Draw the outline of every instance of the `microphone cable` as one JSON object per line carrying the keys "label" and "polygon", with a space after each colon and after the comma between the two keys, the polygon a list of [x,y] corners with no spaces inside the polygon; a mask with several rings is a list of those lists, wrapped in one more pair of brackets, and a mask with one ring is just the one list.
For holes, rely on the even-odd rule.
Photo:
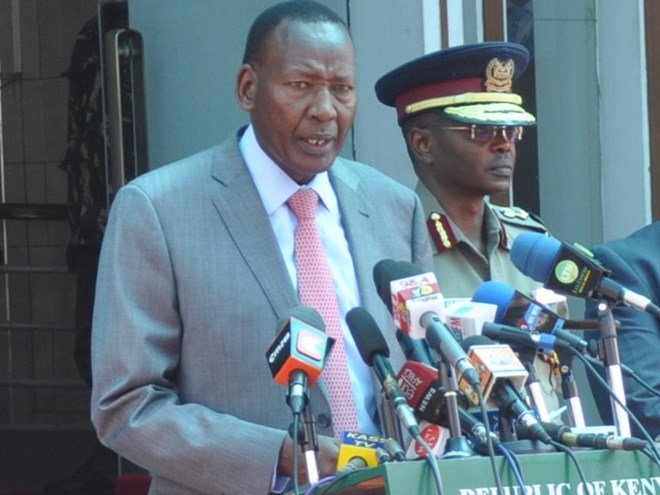
{"label": "microphone cable", "polygon": [[[461,416],[462,427],[468,435],[472,434],[473,442],[477,441],[479,445],[487,447],[488,439],[491,443],[495,440],[494,446],[502,455],[509,465],[511,471],[522,489],[522,493],[525,493],[525,483],[521,465],[516,455],[497,439],[495,435],[491,433],[489,427],[483,422],[474,419],[474,426],[471,421],[465,418],[472,418],[472,414],[466,411]],[[486,433],[480,432],[481,428],[476,427],[477,423]]]}
{"label": "microphone cable", "polygon": [[554,440],[550,440],[548,445],[552,445],[556,449],[565,453],[570,457],[573,462],[579,477],[584,487],[589,486],[584,472],[580,463],[575,455],[572,450],[568,447]]}
{"label": "microphone cable", "polygon": [[521,489],[521,493],[526,493],[526,484],[523,475],[521,466],[517,457],[514,453],[505,447],[501,442],[496,445],[496,449],[501,453],[508,463],[511,470],[519,485]]}
{"label": "microphone cable", "polygon": [[[660,390],[656,390],[647,382],[643,379],[632,369],[624,364],[620,364],[622,372],[627,376],[631,378],[653,395],[660,398]],[[585,358],[592,364],[601,368],[604,368],[604,364],[600,360],[595,358],[591,356],[586,355]]]}
{"label": "microphone cable", "polygon": [[[327,476],[329,477],[322,478],[315,484],[309,486],[305,494],[306,495],[321,494],[326,493],[327,489],[329,489],[337,478],[337,476]],[[323,489],[323,491],[319,492],[320,489]],[[325,485],[330,485],[326,487]]]}
{"label": "microphone cable", "polygon": [[437,459],[433,453],[430,447],[426,442],[421,436],[422,435],[418,434],[414,436],[414,440],[427,452],[426,459],[432,472],[438,495],[443,495],[444,491],[442,481],[438,464]]}
{"label": "microphone cable", "polygon": [[607,382],[601,377],[599,372],[594,367],[579,351],[569,348],[571,353],[578,357],[583,363],[587,371],[589,371],[596,380],[607,393],[619,404],[629,417],[632,422],[636,425],[644,438],[647,442],[649,447],[649,451],[647,454],[644,449],[640,452],[645,452],[648,456],[649,452],[654,463],[660,467],[660,456],[654,441],[635,415],[630,410],[616,395],[612,390]]}
{"label": "microphone cable", "polygon": [[507,495],[503,487],[502,482],[496,462],[496,460],[489,422],[483,392],[481,387],[475,387],[474,390],[477,395],[482,416],[484,419],[483,423],[486,429],[486,445],[495,484],[500,495]]}

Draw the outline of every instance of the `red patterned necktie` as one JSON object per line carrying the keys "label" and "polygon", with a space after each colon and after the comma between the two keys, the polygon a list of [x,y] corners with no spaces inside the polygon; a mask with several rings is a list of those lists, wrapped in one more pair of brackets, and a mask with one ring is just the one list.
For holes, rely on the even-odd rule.
{"label": "red patterned necktie", "polygon": [[357,415],[349,373],[338,303],[328,260],[316,225],[316,211],[319,198],[316,192],[309,188],[301,188],[289,198],[288,203],[298,219],[298,223],[295,234],[295,256],[297,272],[298,292],[301,304],[315,308],[323,318],[329,335],[336,340],[323,373],[323,376],[328,388],[333,416],[333,427],[335,436],[339,437],[343,431],[358,431]]}

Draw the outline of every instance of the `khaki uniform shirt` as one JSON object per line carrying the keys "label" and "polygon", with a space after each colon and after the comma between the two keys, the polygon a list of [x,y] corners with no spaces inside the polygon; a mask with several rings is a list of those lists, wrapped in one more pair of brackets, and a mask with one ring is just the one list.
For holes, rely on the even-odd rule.
{"label": "khaki uniform shirt", "polygon": [[535,281],[518,270],[512,263],[509,255],[514,240],[520,233],[532,231],[546,233],[547,229],[524,210],[516,207],[504,207],[487,204],[484,216],[487,234],[486,245],[489,257],[484,256],[471,242],[445,213],[442,207],[422,183],[417,187],[427,219],[427,224],[431,238],[434,257],[435,272],[442,292],[445,297],[471,297],[485,280],[499,280],[530,296],[535,289],[542,287],[541,283]]}
{"label": "khaki uniform shirt", "polygon": [[[509,254],[514,240],[519,233],[533,231],[545,233],[547,228],[523,209],[516,207],[505,207],[487,204],[484,214],[487,235],[486,246],[488,258],[482,254],[447,215],[437,200],[423,184],[419,181],[416,191],[420,197],[426,215],[434,259],[434,267],[440,290],[445,298],[471,298],[484,281],[493,280],[500,281],[529,296],[542,285],[519,271],[511,261]],[[560,408],[556,392],[561,390],[561,377],[558,373],[558,368],[554,368],[537,357],[534,361],[534,366],[543,390],[547,409],[551,412]]]}

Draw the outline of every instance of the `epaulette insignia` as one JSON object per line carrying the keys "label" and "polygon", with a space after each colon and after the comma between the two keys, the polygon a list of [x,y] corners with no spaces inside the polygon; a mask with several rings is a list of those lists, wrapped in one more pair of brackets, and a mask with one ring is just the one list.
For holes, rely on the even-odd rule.
{"label": "epaulette insignia", "polygon": [[500,211],[504,217],[511,218],[511,219],[515,218],[519,218],[524,220],[529,218],[529,213],[519,208],[501,207]]}
{"label": "epaulette insignia", "polygon": [[547,232],[547,229],[540,218],[533,214],[528,212],[521,208],[514,206],[496,206],[493,209],[498,217],[503,223],[541,232]]}
{"label": "epaulette insignia", "polygon": [[431,238],[436,248],[439,253],[452,248],[457,239],[453,231],[446,215],[443,215],[436,212],[432,212],[427,220],[427,227]]}

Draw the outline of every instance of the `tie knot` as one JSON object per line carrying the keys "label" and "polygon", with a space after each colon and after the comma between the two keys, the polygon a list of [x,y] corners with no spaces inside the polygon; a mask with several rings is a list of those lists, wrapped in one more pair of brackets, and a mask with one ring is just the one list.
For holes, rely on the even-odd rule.
{"label": "tie knot", "polygon": [[289,198],[288,203],[298,219],[308,218],[316,218],[316,209],[319,198],[316,192],[310,188],[301,188]]}

